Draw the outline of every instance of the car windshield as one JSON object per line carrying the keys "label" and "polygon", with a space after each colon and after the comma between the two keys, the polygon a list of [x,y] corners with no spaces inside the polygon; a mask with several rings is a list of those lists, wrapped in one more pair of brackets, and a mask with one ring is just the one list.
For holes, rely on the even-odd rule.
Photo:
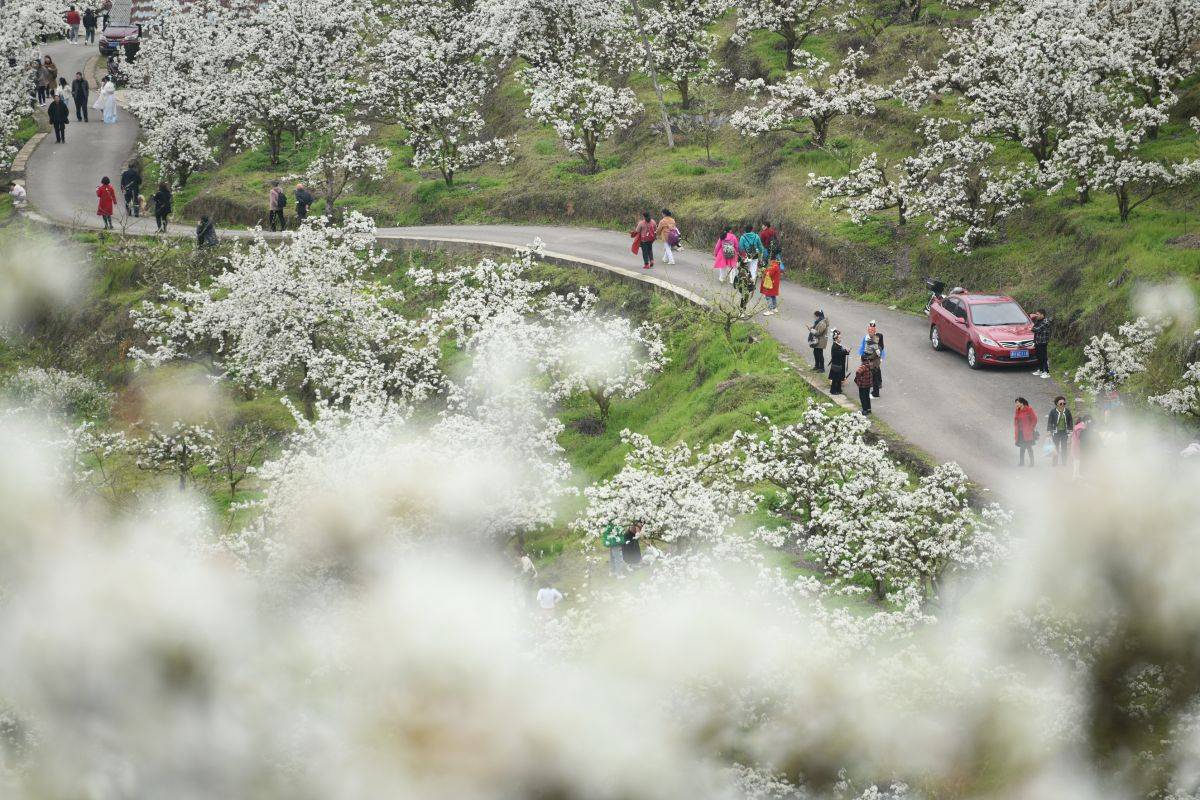
{"label": "car windshield", "polygon": [[972,305],[972,320],[975,325],[982,326],[1018,325],[1029,323],[1028,319],[1019,306],[1013,302],[1002,302],[1000,303],[985,303]]}

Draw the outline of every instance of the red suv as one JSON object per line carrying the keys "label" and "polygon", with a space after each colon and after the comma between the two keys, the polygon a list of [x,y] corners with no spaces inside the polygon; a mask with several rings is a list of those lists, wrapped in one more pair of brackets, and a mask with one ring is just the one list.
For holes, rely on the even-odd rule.
{"label": "red suv", "polygon": [[1036,362],[1032,322],[1017,302],[1009,297],[968,293],[962,292],[934,299],[929,306],[930,342],[935,350],[951,349],[965,354],[969,368],[977,369],[984,365],[1029,365]]}

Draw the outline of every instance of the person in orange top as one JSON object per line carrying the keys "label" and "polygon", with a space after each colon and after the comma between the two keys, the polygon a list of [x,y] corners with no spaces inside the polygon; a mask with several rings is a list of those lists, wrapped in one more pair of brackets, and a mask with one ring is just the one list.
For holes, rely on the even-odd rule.
{"label": "person in orange top", "polygon": [[764,316],[778,314],[777,307],[781,275],[781,268],[778,259],[772,259],[762,274],[760,284],[760,292],[766,299],[769,308],[764,312]]}
{"label": "person in orange top", "polygon": [[1026,452],[1028,452],[1030,468],[1034,466],[1034,454],[1033,447],[1037,438],[1037,424],[1038,418],[1036,412],[1025,398],[1017,397],[1015,401],[1014,426],[1015,445],[1019,448],[1020,456],[1019,466],[1024,466]]}
{"label": "person in orange top", "polygon": [[102,177],[100,186],[96,189],[96,195],[98,198],[98,206],[97,213],[102,219],[106,230],[113,229],[112,218],[116,201],[116,194],[114,189],[108,176]]}

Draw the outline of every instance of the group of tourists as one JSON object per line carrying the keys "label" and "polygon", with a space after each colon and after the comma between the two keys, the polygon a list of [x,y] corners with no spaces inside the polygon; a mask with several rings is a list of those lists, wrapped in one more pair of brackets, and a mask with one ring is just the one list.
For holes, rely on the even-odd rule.
{"label": "group of tourists", "polygon": [[[74,115],[77,122],[89,122],[89,100],[91,96],[91,86],[80,70],[76,72],[70,83],[60,75],[51,55],[32,61],[31,71],[34,77],[34,88],[31,94],[31,104],[46,107],[48,120],[54,132],[56,143],[65,143],[66,126],[71,122],[71,108],[68,104],[69,97],[74,109]],[[103,120],[107,125],[117,122],[116,86],[111,76],[107,75],[102,80],[97,96],[91,108],[102,112]]]}
{"label": "group of tourists", "polygon": [[[1079,478],[1090,449],[1093,421],[1089,414],[1083,414],[1076,421],[1064,396],[1060,395],[1054,399],[1054,404],[1047,416],[1045,430],[1046,439],[1043,449],[1044,455],[1052,459],[1052,466],[1062,466],[1072,463],[1074,476]],[[1014,441],[1019,451],[1019,466],[1035,466],[1034,448],[1041,436],[1038,427],[1038,415],[1027,399],[1018,396],[1015,400],[1014,423]]]}
{"label": "group of tourists", "polygon": [[[120,176],[120,185],[126,216],[139,217],[150,208],[142,192],[143,178],[137,162],[132,160]],[[173,210],[173,194],[168,182],[160,182],[151,199],[153,204],[157,233],[167,233],[169,218]],[[105,175],[95,193],[98,198],[97,213],[103,221],[105,230],[113,230],[112,218],[114,214],[118,198],[110,178]]]}
{"label": "group of tourists", "polygon": [[644,522],[637,520],[626,526],[611,521],[604,529],[601,538],[602,545],[608,550],[611,574],[619,578],[642,565],[642,556],[641,541],[644,537]]}
{"label": "group of tourists", "polygon": [[674,252],[681,247],[682,235],[670,209],[662,208],[659,221],[654,220],[650,211],[644,211],[630,234],[632,240],[631,253],[642,255],[643,269],[651,269],[655,266],[654,245],[658,242],[662,242],[665,263],[671,265],[675,264]]}
{"label": "group of tourists", "polygon": [[82,27],[84,34],[84,44],[91,44],[95,42],[95,36],[98,22],[102,22],[104,28],[108,27],[109,15],[111,8],[111,0],[105,0],[102,9],[102,14],[98,17],[95,9],[88,7],[81,12],[72,4],[64,14],[64,20],[67,27],[67,41],[73,44],[78,44],[80,28]]}
{"label": "group of tourists", "polygon": [[[283,189],[279,180],[273,180],[268,195],[268,223],[271,231],[287,231],[287,224],[285,212],[288,202],[287,191]],[[315,201],[315,196],[301,183],[297,183],[294,192],[297,225],[302,224],[309,214],[309,210]]]}

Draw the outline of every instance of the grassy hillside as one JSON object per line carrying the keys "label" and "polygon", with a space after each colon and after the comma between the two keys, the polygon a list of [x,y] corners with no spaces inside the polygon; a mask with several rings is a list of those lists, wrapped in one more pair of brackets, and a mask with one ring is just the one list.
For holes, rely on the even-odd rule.
{"label": "grassy hillside", "polygon": [[[710,162],[701,143],[683,136],[673,151],[652,127],[657,117],[649,82],[638,78],[633,86],[648,109],[637,124],[600,147],[601,172],[583,175],[580,161],[560,148],[551,130],[524,118],[525,95],[510,74],[487,104],[491,130],[515,140],[515,161],[506,168],[492,165],[462,174],[454,187],[411,169],[401,130],[377,125],[375,137],[393,149],[390,175],[379,183],[364,186],[342,203],[373,215],[381,225],[439,222],[530,221],[626,228],[642,208],[671,207],[694,246],[706,246],[719,225],[769,218],[783,227],[790,264],[789,278],[917,309],[925,301],[920,278],[929,273],[975,289],[1010,292],[1029,307],[1046,306],[1057,320],[1060,340],[1073,345],[1127,317],[1130,289],[1139,281],[1181,274],[1193,282],[1200,271],[1196,192],[1184,190],[1162,196],[1138,208],[1129,224],[1120,225],[1112,196],[1099,195],[1082,207],[1066,193],[1040,197],[1006,224],[999,241],[964,257],[925,235],[919,221],[899,230],[888,217],[856,227],[843,216],[814,206],[808,173],[838,175],[869,151],[902,157],[919,145],[918,116],[894,101],[884,103],[875,117],[835,119],[826,147],[815,148],[807,135],[778,134],[747,140],[726,127],[717,134]],[[264,216],[268,180],[300,171],[311,153],[289,143],[284,163],[272,169],[264,152],[221,154],[221,167],[197,175],[181,194],[179,206],[188,217],[210,212],[223,221],[252,225]],[[944,48],[941,26],[961,24],[968,16],[933,3],[918,23],[894,24],[871,42],[854,32],[833,32],[810,38],[803,48],[833,60],[852,46],[871,50],[867,78],[883,85],[903,76],[912,60],[931,66]],[[741,48],[728,43],[732,22],[722,23],[718,63],[735,77],[779,78],[784,66],[779,37],[761,32]],[[1194,79],[1184,87],[1172,121],[1145,150],[1149,157],[1195,155],[1200,145],[1185,121],[1200,109],[1200,88]],[[744,106],[748,98],[719,88],[711,102],[728,112]],[[1002,159],[1024,158],[1014,147],[1001,147]],[[953,116],[953,108],[944,105],[928,112]],[[673,113],[679,110],[678,95],[668,94]]]}

